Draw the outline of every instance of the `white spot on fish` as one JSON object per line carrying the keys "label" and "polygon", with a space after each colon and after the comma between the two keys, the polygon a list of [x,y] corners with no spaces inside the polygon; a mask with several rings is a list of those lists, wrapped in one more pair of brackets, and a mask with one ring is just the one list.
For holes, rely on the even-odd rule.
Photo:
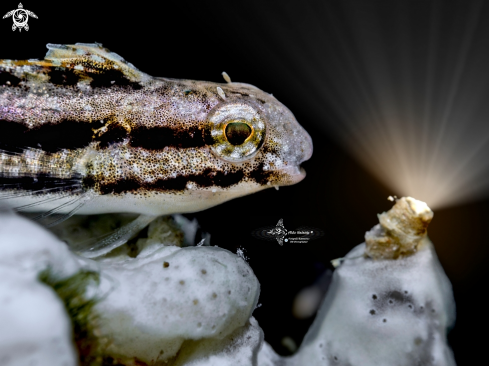
{"label": "white spot on fish", "polygon": [[226,97],[224,91],[221,89],[223,88],[217,87],[217,91],[220,97],[224,99],[226,99]]}
{"label": "white spot on fish", "polygon": [[106,62],[105,61],[103,58],[97,55],[92,55],[91,58],[95,61],[102,63]]}

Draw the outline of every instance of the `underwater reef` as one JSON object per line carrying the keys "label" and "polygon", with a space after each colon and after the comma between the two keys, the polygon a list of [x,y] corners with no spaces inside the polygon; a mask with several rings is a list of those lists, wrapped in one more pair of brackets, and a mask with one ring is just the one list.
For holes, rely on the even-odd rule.
{"label": "underwater reef", "polygon": [[343,258],[336,260],[332,281],[313,323],[297,352],[289,357],[279,356],[264,340],[263,331],[252,315],[260,294],[260,282],[243,256],[215,246],[193,245],[197,224],[180,216],[160,218],[149,225],[146,238],[137,238],[103,257],[90,259],[77,255],[60,239],[70,237],[76,241],[95,236],[118,220],[128,219],[109,215],[90,219],[76,218],[69,224],[56,228],[55,235],[37,224],[9,211],[0,211],[0,244],[0,364],[7,366],[36,365],[40,366],[111,365],[195,366],[254,365],[262,366],[345,365],[455,365],[453,354],[447,343],[446,332],[455,322],[455,307],[451,285],[440,264],[426,231],[433,214],[426,204],[408,197],[399,199],[390,211],[379,215],[379,224],[366,234],[366,242],[355,247]]}

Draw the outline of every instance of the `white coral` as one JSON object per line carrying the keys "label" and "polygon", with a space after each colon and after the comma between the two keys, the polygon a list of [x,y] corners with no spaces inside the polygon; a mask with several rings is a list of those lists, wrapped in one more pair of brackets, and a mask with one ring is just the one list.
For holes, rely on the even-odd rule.
{"label": "white coral", "polygon": [[[61,301],[53,290],[38,281],[39,274],[49,268],[58,279],[68,278],[84,267],[98,270],[102,281],[98,290],[109,291],[95,306],[99,321],[98,333],[104,353],[126,365],[142,364],[184,366],[301,366],[368,365],[383,366],[415,364],[453,366],[455,362],[446,341],[446,330],[454,323],[455,311],[451,286],[425,233],[416,238],[416,250],[413,254],[392,259],[374,259],[365,255],[365,243],[352,250],[334,272],[332,283],[315,320],[298,352],[293,357],[281,358],[263,339],[263,332],[251,314],[257,303],[260,287],[249,265],[239,256],[218,247],[185,247],[158,245],[152,240],[146,240],[135,259],[124,250],[96,261],[82,259],[71,253],[64,244],[40,227],[11,213],[0,212],[0,274],[3,279],[0,284],[0,365],[21,366],[34,362],[40,366],[75,365],[77,361],[71,340],[70,322]],[[404,232],[403,225],[412,225],[412,220],[396,220],[389,232]],[[413,207],[397,205],[398,218],[406,218],[402,210]],[[154,230],[157,237],[167,237],[166,233]]]}
{"label": "white coral", "polygon": [[71,276],[81,268],[78,262],[65,245],[50,233],[36,224],[7,212],[1,211],[0,216],[0,274],[2,279],[0,283],[0,365],[5,366],[45,365],[54,366],[76,366],[78,362],[72,339],[71,322],[61,300],[52,289],[38,280],[39,273],[51,268],[53,275],[61,279]]}
{"label": "white coral", "polygon": [[96,308],[100,316],[102,334],[111,338],[112,342],[106,352],[120,359],[135,357],[145,362],[163,361],[175,356],[185,340],[197,340],[207,338],[222,339],[247,323],[257,303],[259,292],[259,283],[248,264],[240,257],[226,250],[215,247],[178,247],[161,246],[160,249],[147,256],[140,256],[122,261],[118,258],[104,260],[99,263],[102,276],[116,281],[117,285],[114,289]]}

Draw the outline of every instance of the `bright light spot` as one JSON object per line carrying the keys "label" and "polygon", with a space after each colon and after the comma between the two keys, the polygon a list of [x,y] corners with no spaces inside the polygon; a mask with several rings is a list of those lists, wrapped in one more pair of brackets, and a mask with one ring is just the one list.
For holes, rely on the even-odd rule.
{"label": "bright light spot", "polygon": [[[304,17],[307,21],[307,28],[296,25],[271,27],[263,30],[268,42],[250,44],[249,49],[255,53],[266,52],[268,64],[273,64],[276,75],[288,75],[280,79],[283,95],[294,96],[300,101],[292,109],[303,108],[302,113],[307,113],[330,134],[336,137],[351,154],[398,197],[411,196],[426,202],[432,209],[478,199],[489,195],[489,26],[486,20],[489,9],[489,4],[483,1],[461,2],[457,6],[443,1],[362,1],[343,0],[330,2],[314,2],[297,14],[287,14],[287,7],[283,8],[284,17]],[[329,157],[320,157],[326,162]]]}
{"label": "bright light spot", "polygon": [[409,204],[411,209],[414,211],[415,215],[420,215],[424,213],[428,213],[432,211],[431,210],[426,203],[415,199],[411,197],[406,197],[406,200]]}
{"label": "bright light spot", "polygon": [[[324,64],[308,65],[316,70],[316,95],[320,95],[318,102],[333,108],[339,119],[331,118],[324,124],[363,165],[398,196],[411,196],[426,202],[432,209],[478,199],[489,194],[489,50],[487,41],[489,37],[489,25],[479,20],[483,2],[475,2],[467,6],[460,15],[462,19],[454,24],[453,19],[440,16],[443,5],[423,7],[422,12],[413,10],[407,2],[401,12],[394,4],[390,10],[368,5],[353,7],[349,1],[344,2],[345,20],[332,19],[325,11],[325,23],[332,22],[327,35],[335,34],[334,42],[324,43]],[[382,16],[382,11],[388,11],[390,16]]]}

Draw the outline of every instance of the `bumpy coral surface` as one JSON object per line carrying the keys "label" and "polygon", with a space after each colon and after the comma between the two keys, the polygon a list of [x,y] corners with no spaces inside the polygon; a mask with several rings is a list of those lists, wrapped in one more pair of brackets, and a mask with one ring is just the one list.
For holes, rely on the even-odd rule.
{"label": "bumpy coral surface", "polygon": [[[279,357],[264,340],[262,330],[251,315],[257,303],[260,287],[255,275],[243,258],[220,248],[205,246],[180,246],[184,241],[181,236],[190,237],[195,235],[196,224],[179,220],[187,229],[184,236],[167,220],[159,220],[149,232],[149,237],[134,244],[134,249],[122,248],[96,261],[80,258],[70,252],[65,245],[33,223],[9,213],[2,213],[0,218],[4,224],[0,228],[0,272],[4,279],[0,284],[0,360],[3,365],[23,365],[35,361],[40,366],[64,365],[75,366],[78,362],[72,340],[76,315],[66,304],[76,304],[76,293],[68,300],[40,280],[40,275],[48,269],[53,283],[63,282],[65,287],[85,271],[97,272],[101,282],[98,286],[78,287],[80,294],[97,300],[94,305],[86,307],[96,314],[97,323],[91,331],[98,339],[77,340],[78,350],[92,366],[103,364],[169,366],[319,366],[357,365],[370,366],[455,365],[453,355],[447,344],[446,333],[455,321],[455,309],[451,286],[426,235],[426,226],[432,215],[431,210],[415,199],[401,199],[389,213],[380,216],[383,233],[380,238],[390,237],[416,250],[391,258],[366,256],[367,244],[356,246],[335,270],[330,287],[313,324],[296,354],[288,358]],[[169,243],[156,243],[167,238]]]}

